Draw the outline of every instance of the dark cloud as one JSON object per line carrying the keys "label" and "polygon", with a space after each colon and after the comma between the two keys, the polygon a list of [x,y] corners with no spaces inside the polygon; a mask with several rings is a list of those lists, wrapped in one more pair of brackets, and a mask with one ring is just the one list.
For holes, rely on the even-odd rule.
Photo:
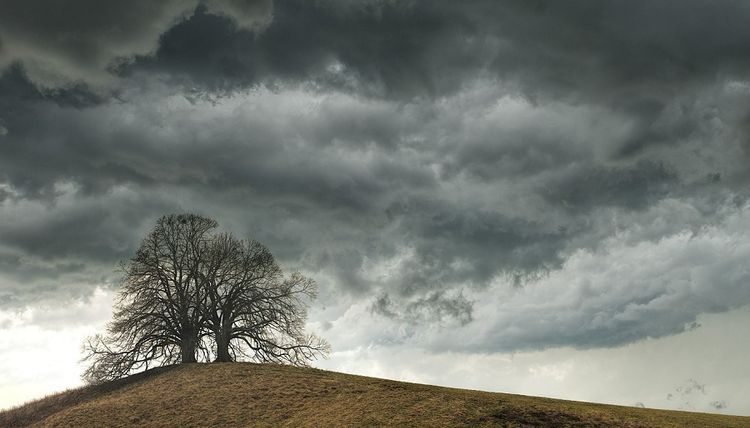
{"label": "dark cloud", "polygon": [[412,199],[389,206],[389,215],[402,224],[409,242],[415,243],[416,254],[413,263],[404,267],[402,283],[404,287],[401,291],[407,294],[419,290],[429,289],[440,284],[449,284],[469,281],[479,285],[484,285],[501,271],[521,273],[559,266],[559,252],[563,249],[567,237],[565,231],[524,219],[505,215],[501,212],[493,212],[457,203],[448,204],[439,200],[418,200]]}
{"label": "dark cloud", "polygon": [[[746,306],[750,293],[746,286],[748,274],[742,262],[750,253],[746,240],[747,211],[737,212],[720,226],[706,227],[697,234],[682,232],[652,242],[640,240],[630,242],[629,235],[639,228],[633,227],[616,238],[608,238],[598,250],[580,250],[568,258],[562,267],[521,287],[513,288],[511,278],[494,280],[492,286],[482,290],[456,288],[438,295],[426,294],[419,298],[382,293],[371,299],[368,308],[354,308],[334,323],[333,332],[345,329],[363,330],[358,341],[424,347],[433,351],[500,353],[531,351],[560,347],[583,349],[621,346],[648,338],[654,339],[703,328],[695,323],[699,314],[724,312]],[[459,297],[450,307],[460,307],[464,295],[470,309],[471,321],[461,324],[453,318],[435,316],[432,322],[425,322],[426,316],[410,316],[415,306],[431,309],[417,314],[438,314],[447,307],[442,297]],[[372,331],[367,325],[378,325],[378,331]]]}
{"label": "dark cloud", "polygon": [[[3,242],[7,245],[47,259],[79,256],[91,261],[100,260],[127,259],[133,247],[133,230],[137,224],[127,224],[127,213],[119,210],[128,210],[127,206],[116,207],[119,211],[114,211],[115,207],[99,206],[89,206],[84,210],[67,210],[56,215],[47,216],[41,221],[25,224],[21,221],[3,225]],[[125,224],[120,223],[125,220]]]}
{"label": "dark cloud", "polygon": [[[273,19],[268,26],[255,33],[239,27],[230,19],[209,14],[205,7],[198,7],[189,19],[167,31],[160,39],[159,48],[153,57],[143,56],[120,72],[127,73],[138,70],[161,71],[177,77],[187,77],[190,83],[213,90],[224,90],[281,80],[294,82],[311,81],[318,85],[339,87],[369,94],[401,97],[425,94],[437,95],[460,85],[460,76],[449,77],[447,71],[454,70],[460,73],[467,63],[477,64],[479,59],[470,54],[472,45],[461,40],[469,25],[459,14],[450,17],[441,7],[421,2],[405,3],[371,1],[358,3],[331,1],[314,2],[292,1],[276,1],[274,5]],[[441,75],[435,75],[434,65]]]}
{"label": "dark cloud", "polygon": [[37,83],[44,87],[57,87],[86,82],[99,86],[112,80],[106,69],[112,61],[138,53],[146,53],[152,50],[160,32],[165,30],[183,14],[191,10],[194,2],[177,0],[155,3],[147,1],[125,2],[107,2],[85,1],[74,4],[64,4],[53,1],[5,1],[0,8],[0,35],[4,46],[0,63],[18,61],[23,62]]}
{"label": "dark cloud", "polygon": [[[215,217],[230,231],[266,242],[285,264],[300,268],[321,281],[321,294],[342,306],[347,299],[370,302],[370,312],[397,323],[456,330],[473,328],[480,316],[494,320],[496,332],[477,336],[485,342],[466,346],[483,352],[561,346],[611,346],[681,332],[702,312],[721,311],[750,300],[737,286],[746,276],[702,252],[686,266],[705,266],[712,273],[735,272],[719,281],[720,304],[706,292],[675,291],[667,280],[652,288],[647,273],[622,283],[618,271],[576,270],[596,291],[572,285],[573,275],[546,291],[570,297],[566,304],[547,308],[548,317],[533,313],[521,290],[570,272],[569,263],[584,252],[598,263],[613,263],[605,251],[617,235],[633,246],[646,246],[709,227],[725,228],[715,235],[727,237],[747,198],[747,85],[748,7],[739,2],[516,1],[301,1],[176,1],[164,2],[85,2],[66,8],[46,2],[9,2],[0,7],[0,274],[0,300],[20,308],[40,296],[81,296],[112,282],[113,265],[129,255],[158,215],[187,209]],[[470,293],[499,293],[497,283],[508,285],[518,296],[505,296],[518,307],[498,305],[501,319],[489,317]],[[521,326],[503,317],[522,307]],[[636,254],[621,249],[629,266],[638,266]],[[726,247],[706,245],[721,254]]]}
{"label": "dark cloud", "polygon": [[[264,84],[274,86],[279,82],[292,82],[402,100],[417,97],[437,98],[455,93],[475,78],[489,77],[533,100],[554,99],[602,104],[630,116],[638,128],[610,154],[616,157],[630,157],[654,145],[676,144],[693,134],[697,125],[693,117],[683,113],[674,124],[660,120],[672,99],[724,79],[741,78],[749,65],[742,53],[750,43],[750,34],[743,23],[750,12],[741,2],[722,5],[700,1],[681,3],[615,2],[604,4],[588,1],[577,1],[563,5],[552,2],[476,2],[469,6],[446,2],[302,2],[288,0],[275,2],[274,19],[263,29],[251,31],[237,27],[235,22],[199,7],[190,18],[164,33],[154,56],[143,56],[123,69],[125,74],[140,70],[165,73],[191,90],[227,91]],[[545,156],[514,157],[520,148],[515,151],[485,153],[489,158],[502,154],[506,169],[544,167]],[[547,146],[547,156],[566,156],[558,148]],[[627,30],[636,21],[640,31]],[[483,176],[489,171],[479,168],[474,172]]]}
{"label": "dark cloud", "polygon": [[[741,77],[750,64],[743,55],[750,39],[745,23],[750,10],[741,2],[718,3],[701,0],[652,3],[619,1],[603,4],[590,0],[567,2],[478,1],[468,5],[445,1],[394,2],[374,0],[356,2],[287,0],[247,2],[216,0],[202,4],[177,0],[154,5],[148,2],[82,4],[51,13],[48,2],[7,2],[4,7],[4,47],[12,52],[7,57],[41,69],[40,58],[59,59],[84,81],[87,73],[117,70],[126,75],[137,70],[154,71],[189,80],[185,85],[226,90],[279,80],[307,82],[370,94],[400,98],[418,96],[438,97],[461,89],[472,77],[494,76],[534,98],[556,96],[572,100],[593,100],[621,109],[646,114],[687,88],[730,76]],[[631,31],[635,22],[639,31]]]}
{"label": "dark cloud", "polygon": [[84,108],[93,106],[104,102],[105,98],[93,92],[84,84],[77,84],[53,88],[40,88],[30,81],[22,63],[13,63],[0,73],[0,116],[7,118],[2,121],[19,119],[32,113],[31,109],[40,103],[49,103],[61,107]]}
{"label": "dark cloud", "polygon": [[465,325],[473,320],[472,313],[473,303],[461,294],[450,296],[443,292],[433,292],[425,296],[409,302],[402,308],[390,298],[388,294],[383,294],[377,298],[370,308],[372,312],[400,322],[412,325],[437,323],[441,325]]}
{"label": "dark cloud", "polygon": [[[198,84],[213,90],[230,89],[251,85],[257,82],[261,65],[254,58],[255,45],[253,33],[239,29],[233,21],[227,17],[208,14],[205,7],[199,7],[189,19],[169,29],[160,37],[159,46],[154,56],[144,56],[138,60],[139,64],[134,68],[167,73],[172,79],[189,78],[188,85]],[[123,64],[126,66],[119,72],[126,75],[130,70],[130,64]]]}
{"label": "dark cloud", "polygon": [[141,55],[149,55],[157,48],[160,35],[189,16],[198,5],[213,14],[223,16],[239,28],[254,30],[267,24],[273,9],[270,0],[169,0],[156,3],[149,1],[82,1],[72,4],[43,0],[24,1],[10,0],[0,5],[0,67],[17,62],[23,63],[34,83],[42,88],[51,89],[72,86],[92,87],[97,92],[107,93],[119,83],[113,70]]}
{"label": "dark cloud", "polygon": [[133,68],[155,69],[190,77],[192,82],[209,88],[247,86],[269,79],[285,79],[347,85],[364,93],[398,97],[439,96],[460,89],[467,79],[488,73],[517,86],[531,96],[592,99],[619,108],[646,113],[654,105],[699,82],[711,81],[724,74],[740,76],[749,64],[743,54],[750,38],[745,22],[750,10],[740,2],[721,4],[699,0],[684,2],[610,2],[603,4],[589,0],[566,2],[478,1],[471,4],[418,1],[405,2],[365,1],[360,2],[276,0],[272,20],[267,27],[252,32],[238,27],[234,21],[210,15],[202,6],[188,19],[163,34],[156,55],[139,59]]}
{"label": "dark cloud", "polygon": [[667,196],[670,189],[674,189],[679,182],[674,172],[670,171],[664,164],[642,161],[626,168],[595,166],[588,165],[575,167],[563,172],[560,177],[548,184],[540,191],[548,201],[556,205],[561,205],[569,209],[588,211],[596,207],[616,206],[628,209],[642,209]]}

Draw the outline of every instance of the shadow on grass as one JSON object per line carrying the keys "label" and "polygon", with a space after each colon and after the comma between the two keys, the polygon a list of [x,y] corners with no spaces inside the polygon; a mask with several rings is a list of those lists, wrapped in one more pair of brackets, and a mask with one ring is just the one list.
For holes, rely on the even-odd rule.
{"label": "shadow on grass", "polygon": [[24,427],[40,421],[57,412],[72,406],[77,405],[149,378],[160,375],[178,367],[178,365],[169,365],[171,366],[158,367],[120,379],[99,384],[84,386],[49,395],[43,398],[22,404],[16,407],[0,412],[0,427]]}

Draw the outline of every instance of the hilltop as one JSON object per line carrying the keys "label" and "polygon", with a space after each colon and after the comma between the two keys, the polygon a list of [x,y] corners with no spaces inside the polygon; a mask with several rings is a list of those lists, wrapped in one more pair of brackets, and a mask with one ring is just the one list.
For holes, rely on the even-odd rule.
{"label": "hilltop", "polygon": [[156,369],[113,382],[67,391],[0,413],[0,426],[62,427],[67,426],[152,426],[156,427],[187,426],[411,426],[494,426],[517,427],[537,426],[630,427],[750,427],[750,418],[707,414],[635,408],[440,387],[358,376],[307,368],[247,363],[184,364]]}

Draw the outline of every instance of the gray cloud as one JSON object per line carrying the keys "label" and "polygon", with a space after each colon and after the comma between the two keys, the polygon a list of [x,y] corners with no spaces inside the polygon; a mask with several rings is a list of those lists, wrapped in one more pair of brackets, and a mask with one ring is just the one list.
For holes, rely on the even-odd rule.
{"label": "gray cloud", "polygon": [[393,301],[387,293],[378,297],[371,306],[371,311],[376,314],[410,324],[437,323],[441,325],[465,325],[473,320],[472,313],[473,303],[460,294],[449,296],[442,292],[435,292],[410,302],[403,308],[398,308],[399,304]]}
{"label": "gray cloud", "polygon": [[[358,301],[418,338],[431,328],[464,336],[481,321],[494,329],[475,335],[481,343],[456,342],[476,351],[611,346],[680,332],[703,312],[723,311],[750,300],[739,285],[745,279],[740,260],[705,234],[693,241],[679,234],[726,226],[747,199],[747,84],[748,8],[741,3],[677,2],[476,2],[302,1],[250,2],[216,0],[205,2],[81,4],[63,14],[42,13],[45,2],[10,2],[0,8],[2,51],[0,90],[0,298],[6,306],[20,307],[46,299],[81,297],[113,282],[113,265],[129,256],[156,216],[185,209],[216,217],[225,228],[265,241],[284,262],[320,279],[322,298],[330,300],[325,322],[332,323],[346,312],[346,302]],[[656,261],[691,252],[700,241],[729,262],[697,250],[688,264],[641,266],[632,249],[642,244]],[[629,276],[591,266],[616,264],[608,251],[633,258]],[[542,315],[527,308],[558,293],[567,298],[562,304],[546,306]],[[695,275],[677,287],[669,280],[692,266]],[[712,297],[707,276],[716,279]],[[398,332],[382,341],[400,341]]]}
{"label": "gray cloud", "polygon": [[[332,1],[317,2],[277,1],[274,5],[273,20],[261,31],[251,32],[222,17],[208,14],[209,9],[199,7],[189,19],[171,29],[162,36],[159,48],[153,57],[141,57],[131,69],[138,70],[164,71],[210,89],[231,89],[279,79],[297,81],[312,79],[316,84],[332,85],[372,94],[390,95],[436,93],[459,86],[460,80],[439,78],[431,73],[430,66],[438,65],[441,73],[446,63],[439,59],[439,54],[456,63],[455,70],[460,71],[460,64],[468,60],[476,64],[476,59],[461,53],[466,46],[449,33],[454,30],[463,31],[461,15],[454,15],[451,20],[441,6],[434,7],[418,2],[408,4],[374,1],[355,3]],[[437,51],[447,44],[455,49]]]}
{"label": "gray cloud", "polygon": [[[451,324],[423,323],[421,318],[408,318],[413,299],[383,295],[373,298],[369,307],[349,311],[334,322],[331,335],[343,328],[361,332],[362,337],[349,337],[347,341],[421,346],[434,351],[504,353],[562,347],[585,349],[620,346],[648,338],[653,339],[702,328],[696,321],[699,314],[723,312],[746,306],[750,300],[750,291],[747,286],[750,276],[743,262],[750,254],[747,242],[748,206],[735,211],[719,225],[704,228],[698,233],[678,232],[654,241],[628,240],[629,236],[644,226],[633,226],[608,239],[597,250],[580,250],[568,257],[563,266],[519,288],[512,287],[512,278],[497,277],[489,288],[480,290],[464,289],[461,294],[471,305],[471,322]],[[418,306],[432,299],[433,314],[446,306],[439,298],[447,294],[418,300]],[[378,325],[376,332],[367,325]],[[672,206],[676,216],[680,207]]]}
{"label": "gray cloud", "polygon": [[154,220],[164,212],[182,210],[178,201],[154,197],[146,192],[139,194],[123,188],[110,190],[106,195],[82,195],[73,184],[68,183],[55,186],[56,196],[52,202],[27,199],[14,194],[1,204],[3,214],[0,224],[0,307],[20,308],[40,302],[49,304],[66,300],[87,298],[95,288],[110,288],[116,286],[119,278],[119,262],[129,259],[139,241]]}
{"label": "gray cloud", "polygon": [[447,203],[436,200],[418,200],[391,206],[389,213],[403,224],[409,240],[415,243],[418,256],[411,268],[404,271],[405,277],[402,281],[407,290],[427,288],[442,283],[454,283],[473,279],[483,284],[501,270],[526,272],[559,265],[558,252],[565,246],[566,233],[529,220],[505,215],[500,212],[483,211],[480,207],[467,207],[457,203]]}
{"label": "gray cloud", "polygon": [[642,209],[667,196],[670,188],[674,188],[679,181],[675,174],[661,163],[639,162],[626,168],[608,168],[601,166],[577,166],[564,171],[557,181],[540,190],[544,197],[554,204],[559,204],[571,209],[584,210],[589,211],[592,207],[615,206],[633,209]]}
{"label": "gray cloud", "polygon": [[[718,72],[738,76],[749,66],[743,55],[750,38],[744,22],[750,10],[742,3],[716,4],[699,0],[688,2],[610,2],[605,4],[584,0],[560,4],[548,1],[531,3],[511,0],[499,2],[478,1],[466,6],[447,2],[334,1],[308,2],[285,0],[274,2],[273,19],[266,27],[251,32],[230,21],[205,13],[211,9],[200,8],[191,17],[164,34],[154,58],[142,57],[141,65],[191,77],[192,82],[214,88],[253,84],[270,77],[338,84],[370,94],[392,96],[439,95],[458,90],[469,78],[488,73],[519,86],[532,96],[593,99],[648,118],[680,89],[715,79]],[[641,31],[628,31],[636,21]]]}
{"label": "gray cloud", "polygon": [[159,34],[167,28],[181,15],[190,10],[189,2],[176,0],[156,4],[152,2],[79,2],[74,5],[63,5],[45,1],[7,1],[0,8],[0,36],[3,40],[2,62],[22,61],[36,82],[48,87],[57,87],[81,81],[90,82],[98,85],[106,83],[112,76],[106,72],[107,65],[119,57],[125,57],[138,53],[147,53],[153,49]]}
{"label": "gray cloud", "polygon": [[[155,3],[149,1],[111,2],[88,1],[66,4],[43,0],[25,1],[5,1],[0,8],[0,67],[19,61],[23,63],[32,80],[43,88],[54,88],[84,84],[103,90],[115,83],[115,76],[109,71],[120,63],[130,61],[134,55],[148,55],[156,49],[160,34],[186,17],[198,4],[198,0],[172,0]],[[268,1],[213,0],[208,2],[210,11],[227,17],[243,28],[256,28],[267,22],[272,8]]]}

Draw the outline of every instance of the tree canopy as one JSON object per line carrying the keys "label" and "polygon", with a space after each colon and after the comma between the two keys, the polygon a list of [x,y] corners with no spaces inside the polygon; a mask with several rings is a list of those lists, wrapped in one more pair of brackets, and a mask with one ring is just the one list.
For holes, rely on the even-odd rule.
{"label": "tree canopy", "polygon": [[115,379],[158,365],[214,360],[224,362],[242,360],[306,365],[309,361],[327,354],[329,347],[325,340],[305,332],[308,301],[316,296],[316,284],[296,271],[286,276],[267,247],[256,241],[243,241],[226,232],[217,233],[217,221],[194,214],[164,215],[142,242],[134,257],[123,265],[123,278],[113,313],[113,319],[107,326],[106,333],[90,337],[84,345],[85,359],[89,364],[83,379],[93,383]]}

